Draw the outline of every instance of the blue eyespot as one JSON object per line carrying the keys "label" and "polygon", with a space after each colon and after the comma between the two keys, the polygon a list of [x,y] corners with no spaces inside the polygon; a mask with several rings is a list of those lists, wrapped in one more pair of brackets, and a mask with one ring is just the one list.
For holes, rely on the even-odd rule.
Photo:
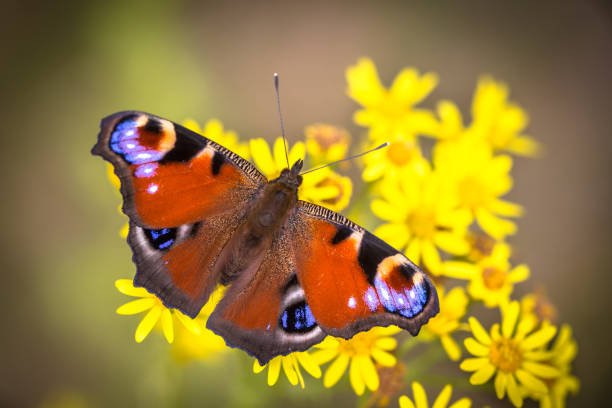
{"label": "blue eyespot", "polygon": [[286,332],[295,333],[303,333],[312,330],[316,325],[316,321],[308,305],[303,301],[302,301],[288,307],[283,312],[280,319],[280,325]]}
{"label": "blue eyespot", "polygon": [[144,233],[148,241],[152,247],[159,250],[163,250],[169,248],[173,244],[176,239],[177,228],[165,228],[163,229],[143,229]]}

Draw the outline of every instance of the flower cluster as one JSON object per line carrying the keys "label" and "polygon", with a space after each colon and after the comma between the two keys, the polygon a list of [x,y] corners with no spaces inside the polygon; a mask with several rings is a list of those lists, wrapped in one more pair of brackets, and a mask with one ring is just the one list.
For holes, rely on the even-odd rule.
{"label": "flower cluster", "polygon": [[[557,325],[556,307],[539,291],[526,295],[520,303],[513,298],[515,286],[529,280],[530,268],[514,259],[509,241],[517,232],[516,219],[524,213],[522,206],[506,199],[513,186],[513,155],[537,157],[542,146],[524,132],[528,123],[527,113],[509,98],[508,86],[489,77],[480,78],[473,96],[470,120],[466,121],[455,102],[440,100],[433,110],[421,106],[438,84],[437,74],[410,68],[402,69],[388,88],[383,85],[373,62],[365,57],[347,69],[347,95],[360,105],[352,119],[365,130],[355,145],[367,148],[389,142],[389,146],[366,155],[360,160],[306,174],[298,192],[300,198],[337,211],[349,210],[350,215],[427,271],[435,281],[440,301],[440,313],[429,321],[415,340],[401,334],[397,327],[376,328],[357,334],[349,340],[329,337],[311,350],[276,357],[263,367],[255,360],[252,371],[259,373],[267,369],[267,384],[276,385],[282,369],[291,385],[305,386],[302,370],[329,387],[335,386],[348,370],[348,381],[357,396],[369,392],[381,402],[397,396],[406,389],[403,373],[412,369],[405,352],[415,344],[440,350],[439,355],[455,363],[457,377],[469,377],[469,382],[483,392],[490,392],[520,408],[527,397],[539,401],[541,407],[563,407],[567,396],[579,391],[579,381],[572,373],[572,363],[578,348],[569,324]],[[170,344],[175,340],[174,320],[181,322],[180,348],[174,353],[184,359],[204,358],[227,350],[222,340],[205,329],[205,322],[222,292],[217,292],[194,321],[177,311],[167,309],[156,297],[120,279],[116,287],[123,293],[140,298],[118,308],[118,314],[133,314],[148,311],[136,330],[136,341],[141,342],[157,324]],[[210,120],[202,128],[191,119],[183,124],[254,162],[268,179],[276,178],[287,165],[284,141],[279,137],[271,144],[260,138],[242,141],[235,132],[225,130],[218,120]],[[352,136],[340,126],[319,123],[305,127],[305,140],[288,147],[289,163],[304,158],[308,166],[315,167],[347,157]],[[405,395],[399,398],[400,407],[428,407],[424,386],[416,381],[412,383],[412,399]],[[474,314],[475,303],[499,310],[500,319],[486,330]],[[353,181],[343,173],[361,163],[362,193],[353,198]],[[447,384],[435,399],[434,407],[447,407],[453,390]],[[470,407],[471,399],[463,397],[449,407]],[[422,374],[415,366],[412,378]],[[478,386],[490,382],[494,383],[488,388]],[[471,356],[460,361],[465,352]]]}

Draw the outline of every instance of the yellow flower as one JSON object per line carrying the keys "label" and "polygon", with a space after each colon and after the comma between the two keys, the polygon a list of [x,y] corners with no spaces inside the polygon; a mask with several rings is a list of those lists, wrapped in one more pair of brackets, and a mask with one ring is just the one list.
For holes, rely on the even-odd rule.
{"label": "yellow flower", "polygon": [[439,337],[442,345],[451,360],[456,361],[461,357],[461,349],[450,335],[460,327],[460,319],[465,315],[468,302],[468,299],[462,287],[455,287],[446,294],[444,288],[438,286],[437,289],[440,306],[440,313],[431,319],[423,328],[420,338],[426,339],[428,338]]}
{"label": "yellow flower", "polygon": [[458,108],[453,102],[444,100],[437,103],[437,113],[440,119],[437,128],[433,135],[441,141],[456,141],[465,136],[465,130],[460,112]]}
{"label": "yellow flower", "polygon": [[465,237],[467,228],[471,220],[469,211],[456,208],[457,200],[443,179],[433,171],[422,175],[406,175],[398,180],[392,180],[381,185],[382,199],[375,199],[370,206],[374,214],[387,222],[376,229],[374,233],[397,249],[404,250],[407,257],[417,264],[423,263],[426,268],[434,274],[441,273],[441,260],[438,248],[455,255],[466,254],[470,247]]}
{"label": "yellow flower", "polygon": [[479,81],[473,99],[472,110],[473,120],[470,130],[475,136],[485,140],[497,151],[506,151],[521,155],[536,156],[540,149],[539,143],[522,133],[528,122],[528,117],[525,111],[517,105],[508,101],[508,87],[503,82],[497,82],[489,77],[482,77]]}
{"label": "yellow flower", "polygon": [[350,141],[350,135],[346,130],[332,125],[319,123],[305,127],[306,149],[311,160],[313,166],[327,164],[345,158]]}
{"label": "yellow flower", "polygon": [[538,322],[543,322],[547,321],[553,323],[557,323],[558,315],[557,309],[548,297],[544,289],[541,288],[532,293],[525,295],[521,300],[521,313],[527,315],[533,315]]}
{"label": "yellow flower", "polygon": [[[109,180],[119,194],[120,188],[120,181],[117,175],[115,174],[113,166],[109,163],[107,163],[107,176]],[[127,221],[121,229],[120,228],[119,234],[123,239],[127,238],[129,228],[129,224]],[[122,215],[124,215],[122,210],[122,206],[120,203],[118,206],[118,212]]]}
{"label": "yellow flower", "polygon": [[300,364],[305,371],[315,378],[320,378],[322,373],[318,362],[307,352],[295,352],[285,356],[278,356],[269,361],[268,364],[261,366],[257,360],[254,361],[253,372],[257,374],[264,370],[267,365],[268,368],[268,385],[273,386],[279,378],[281,366],[287,378],[291,384],[295,386],[299,383],[302,389],[305,387],[304,380],[300,368]]}
{"label": "yellow flower", "polygon": [[348,68],[346,72],[348,87],[347,92],[350,97],[362,105],[364,109],[358,110],[353,117],[358,125],[369,127],[369,135],[372,140],[380,143],[390,140],[398,140],[413,141],[417,134],[430,133],[435,129],[436,123],[433,113],[427,110],[414,109],[415,105],[422,101],[433,89],[437,84],[438,80],[436,75],[432,73],[427,73],[421,76],[415,68],[404,68],[396,77],[390,89],[385,89],[381,83],[375,66],[370,58],[360,58],[356,65]]}
{"label": "yellow flower", "polygon": [[[406,174],[415,173],[419,175],[425,174],[431,167],[429,163],[423,156],[421,150],[416,141],[399,140],[388,140],[389,146],[367,154],[363,158],[365,166],[362,176],[363,180],[369,182],[376,180],[384,176],[388,178],[401,178]],[[368,148],[377,147],[376,143]]]}
{"label": "yellow flower", "polygon": [[316,346],[319,350],[314,352],[312,356],[320,364],[334,360],[326,370],[323,380],[324,386],[328,388],[336,384],[343,375],[350,363],[349,378],[353,389],[357,395],[363,395],[366,386],[372,391],[377,390],[380,384],[378,373],[372,359],[382,366],[389,367],[394,366],[398,360],[389,352],[397,347],[397,340],[390,336],[402,330],[397,327],[390,326],[388,327],[375,327],[366,332],[360,332],[348,340],[340,338],[328,337],[321,343]]}
{"label": "yellow flower", "polygon": [[522,215],[522,206],[498,198],[512,189],[512,179],[509,173],[512,166],[512,159],[505,155],[494,156],[489,146],[469,140],[463,140],[456,142],[449,142],[436,145],[434,152],[434,166],[443,176],[446,180],[454,185],[461,207],[470,210],[483,230],[494,238],[499,239],[516,232],[516,225],[511,221],[499,217],[516,217]]}
{"label": "yellow flower", "polygon": [[502,309],[502,324],[495,323],[488,334],[475,317],[469,317],[469,323],[473,337],[467,338],[464,342],[465,348],[476,358],[468,358],[461,363],[460,368],[465,371],[474,372],[470,378],[470,383],[474,385],[484,384],[495,375],[494,386],[498,398],[502,400],[507,392],[510,401],[517,407],[521,407],[525,393],[522,388],[530,392],[541,393],[547,392],[545,381],[559,376],[560,372],[556,367],[543,361],[550,355],[542,350],[555,335],[557,330],[555,326],[548,325],[533,332],[536,322],[532,319],[519,319],[520,308],[518,302],[514,301]]}
{"label": "yellow flower", "polygon": [[496,244],[492,252],[489,256],[483,258],[474,264],[460,261],[449,261],[444,264],[443,271],[444,275],[453,278],[471,280],[467,290],[472,298],[483,301],[487,307],[493,307],[505,304],[509,299],[514,287],[514,284],[525,280],[529,277],[530,272],[528,266],[524,264],[511,268],[508,259],[510,255],[510,251],[508,245]]}
{"label": "yellow flower", "polygon": [[[352,184],[349,178],[340,176],[335,173],[328,167],[303,175],[303,182],[298,191],[298,197],[303,200],[327,207],[338,212],[347,206],[352,192]],[[251,139],[250,144],[252,156],[256,165],[268,179],[273,179],[279,176],[281,171],[287,167],[287,160],[284,148],[283,139],[279,137],[275,141],[272,153],[268,144],[264,139]],[[303,159],[305,152],[305,144],[299,141],[289,151],[288,155],[290,166],[294,164],[298,159]]]}
{"label": "yellow flower", "polygon": [[191,130],[200,134],[234,152],[246,160],[250,159],[249,143],[239,141],[239,138],[236,132],[231,130],[224,130],[223,125],[218,119],[211,119],[206,122],[203,129],[199,125],[195,120],[187,119],[181,124]]}
{"label": "yellow flower", "polygon": [[131,279],[120,279],[115,281],[115,285],[119,292],[129,296],[138,297],[139,299],[133,300],[119,307],[116,311],[117,314],[124,315],[131,315],[140,313],[149,310],[135,330],[135,340],[139,343],[143,341],[148,335],[156,324],[161,320],[161,327],[166,340],[171,344],[174,340],[174,329],[173,316],[186,327],[185,328],[195,334],[200,334],[204,329],[204,322],[201,318],[192,319],[177,310],[166,308],[158,298],[143,288],[135,288]]}
{"label": "yellow flower", "polygon": [[[412,387],[414,402],[411,399],[404,395],[399,398],[399,404],[400,408],[427,408],[429,407],[425,391],[422,385],[418,382],[414,381]],[[471,399],[464,397],[448,406],[452,393],[452,385],[446,385],[433,403],[433,408],[467,408],[471,407]]]}

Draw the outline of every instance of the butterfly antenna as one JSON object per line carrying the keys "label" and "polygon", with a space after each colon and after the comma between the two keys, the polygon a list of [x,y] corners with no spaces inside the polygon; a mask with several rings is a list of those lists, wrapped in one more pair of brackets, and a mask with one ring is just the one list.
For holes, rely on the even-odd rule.
{"label": "butterfly antenna", "polygon": [[278,73],[274,73],[274,82],[277,104],[278,112],[280,123],[281,130],[284,146],[285,153],[287,162],[288,169],[290,166],[288,158],[288,151],[286,138],[284,128],[283,119],[281,111],[280,101],[279,88],[279,80]]}
{"label": "butterfly antenna", "polygon": [[336,161],[316,168],[307,171],[300,174],[301,175],[303,175],[323,168],[337,164],[341,162],[342,162],[354,159],[375,151],[383,148],[389,145],[389,142],[385,142],[377,147],[353,156]]}

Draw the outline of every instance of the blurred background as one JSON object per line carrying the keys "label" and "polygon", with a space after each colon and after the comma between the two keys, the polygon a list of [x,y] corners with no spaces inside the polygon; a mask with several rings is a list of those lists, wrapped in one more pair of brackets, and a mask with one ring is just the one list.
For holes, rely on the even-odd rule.
{"label": "blurred background", "polygon": [[611,134],[612,12],[605,1],[507,2],[470,1],[402,2],[230,2],[162,1],[51,2],[27,1],[2,2],[0,85],[3,146],[0,153],[5,188],[2,201],[1,267],[0,406],[37,406],[63,401],[81,406],[164,406],[169,399],[177,406],[206,405],[251,406],[281,404],[331,406],[355,403],[349,386],[327,390],[309,383],[305,392],[282,381],[274,388],[268,388],[265,375],[253,375],[248,357],[234,353],[231,358],[206,364],[175,365],[168,362],[167,346],[161,336],[153,336],[137,345],[132,334],[140,318],[116,316],[115,309],[129,299],[115,290],[114,279],[133,277],[130,248],[117,235],[125,220],[116,213],[120,199],[108,181],[104,162],[90,155],[101,117],[123,109],[141,109],[178,122],[190,117],[202,123],[215,116],[242,137],[277,137],[279,131],[271,74],[280,72],[283,109],[289,141],[302,140],[304,126],[318,121],[344,126],[356,137],[364,131],[351,123],[356,104],[346,96],[345,69],[363,55],[373,58],[386,85],[403,66],[439,73],[440,84],[423,105],[432,107],[442,98],[456,101],[467,118],[477,78],[484,73],[508,83],[514,99],[530,113],[529,133],[547,147],[542,160],[517,159],[514,171],[515,186],[509,198],[527,207],[514,242],[517,257],[532,267],[531,285],[546,285],[550,299],[557,304],[562,321],[572,324],[580,347],[575,369],[582,382],[581,394],[569,400],[569,406],[595,406],[606,401],[612,367],[609,293],[612,283],[610,264]]}

